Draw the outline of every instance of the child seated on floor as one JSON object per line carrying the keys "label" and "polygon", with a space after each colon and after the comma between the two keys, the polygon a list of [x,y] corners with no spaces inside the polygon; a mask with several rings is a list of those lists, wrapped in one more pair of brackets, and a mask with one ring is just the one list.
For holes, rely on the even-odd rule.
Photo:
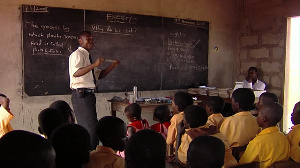
{"label": "child seated on floor", "polygon": [[187,154],[187,160],[188,168],[220,168],[224,165],[225,147],[224,143],[218,138],[211,136],[199,136],[192,140],[189,146]]}
{"label": "child seated on floor", "polygon": [[150,129],[154,130],[159,133],[166,139],[168,131],[168,127],[169,127],[171,123],[170,121],[171,117],[171,113],[168,106],[166,105],[160,105],[156,107],[153,114],[153,119],[154,121],[158,121],[160,123],[157,123],[151,126]]}
{"label": "child seated on floor", "polygon": [[166,155],[166,143],[164,138],[158,133],[150,129],[145,129],[147,130],[142,130],[130,137],[126,145],[125,150],[126,158],[125,156],[126,168],[165,168],[166,162],[165,163]]}
{"label": "child seated on floor", "polygon": [[140,105],[136,103],[132,103],[126,107],[124,111],[125,115],[130,123],[130,124],[127,125],[127,134],[128,138],[137,132],[144,129],[149,129],[149,125],[147,120],[141,118],[141,107]]}
{"label": "child seated on floor", "polygon": [[98,137],[102,144],[102,146],[97,146],[96,150],[92,151],[90,154],[90,160],[86,166],[84,167],[87,168],[124,168],[125,166],[125,160],[121,157],[116,154],[117,151],[124,151],[127,138],[126,135],[126,126],[124,122],[124,121],[119,118],[111,116],[105,116],[99,120],[97,124],[96,131]]}
{"label": "child seated on floor", "polygon": [[166,141],[167,145],[171,148],[176,146],[175,142],[177,133],[177,125],[183,120],[184,116],[184,109],[188,106],[193,104],[193,99],[191,95],[189,93],[185,92],[176,92],[173,98],[172,105],[172,112],[173,116],[171,119],[171,124],[168,129],[168,132]]}
{"label": "child seated on floor", "polygon": [[262,127],[262,131],[251,141],[249,143],[244,153],[239,161],[240,164],[255,162],[260,162],[260,168],[266,168],[271,166],[275,162],[288,160],[289,158],[290,146],[288,141],[285,135],[281,133],[279,129],[276,125],[282,118],[283,113],[283,109],[281,105],[277,103],[271,102],[266,102],[260,109],[257,118],[257,122],[260,127]]}
{"label": "child seated on floor", "polygon": [[208,118],[207,124],[216,126],[219,131],[220,127],[224,120],[225,119],[221,113],[223,111],[225,104],[224,99],[218,96],[210,96],[206,103],[206,111],[209,117]]}
{"label": "child seated on floor", "polygon": [[291,116],[291,120],[294,125],[292,128],[292,130],[288,133],[287,137],[289,141],[290,145],[290,156],[295,162],[300,163],[300,145],[299,147],[300,141],[300,102],[299,102],[295,104],[292,115]]}
{"label": "child seated on floor", "polygon": [[67,123],[75,123],[75,116],[73,111],[67,102],[66,102],[62,100],[56,100],[58,101],[54,101],[49,107],[49,108],[53,108],[58,110],[64,113],[64,114],[67,119]]}
{"label": "child seated on floor", "polygon": [[189,146],[191,142],[195,137],[202,136],[213,136],[218,138],[224,142],[225,148],[224,167],[236,165],[238,163],[237,162],[233,156],[230,148],[224,135],[220,133],[216,126],[206,124],[208,119],[207,114],[205,110],[199,106],[193,105],[189,105],[191,106],[186,107],[184,111],[184,118],[182,122],[178,124],[178,132],[176,141],[177,145],[176,150],[177,151],[176,155],[181,164],[187,164],[187,153]]}

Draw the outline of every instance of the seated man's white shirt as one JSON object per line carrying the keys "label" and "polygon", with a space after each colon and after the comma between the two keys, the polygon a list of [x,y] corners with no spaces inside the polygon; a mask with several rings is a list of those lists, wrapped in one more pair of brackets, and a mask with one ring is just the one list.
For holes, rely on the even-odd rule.
{"label": "seated man's white shirt", "polygon": [[258,80],[252,85],[252,82],[249,83],[247,80],[244,80],[243,83],[243,88],[250,88],[254,90],[265,90],[266,85],[262,81]]}

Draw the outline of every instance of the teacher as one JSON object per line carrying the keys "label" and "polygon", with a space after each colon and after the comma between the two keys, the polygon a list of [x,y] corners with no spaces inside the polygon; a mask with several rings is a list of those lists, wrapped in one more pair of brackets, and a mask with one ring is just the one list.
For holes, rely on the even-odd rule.
{"label": "teacher", "polygon": [[106,69],[102,70],[96,68],[103,63],[106,59],[100,57],[95,60],[95,62],[92,62],[91,57],[89,51],[93,49],[94,43],[94,39],[92,34],[88,31],[82,31],[79,35],[78,39],[79,45],[78,49],[71,54],[69,58],[69,65],[70,87],[72,90],[72,95],[71,100],[73,105],[73,109],[76,115],[77,123],[87,129],[90,135],[91,141],[91,150],[95,149],[99,142],[96,133],[97,116],[96,109],[96,99],[95,94],[97,91],[96,79],[102,79],[108,74],[116,67],[119,65],[120,61],[118,60],[113,61]]}

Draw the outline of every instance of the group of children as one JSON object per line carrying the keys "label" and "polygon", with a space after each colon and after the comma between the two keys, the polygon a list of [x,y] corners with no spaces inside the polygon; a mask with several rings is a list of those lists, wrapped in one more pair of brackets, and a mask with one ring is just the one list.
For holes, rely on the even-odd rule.
{"label": "group of children", "polygon": [[[200,168],[211,168],[232,167],[254,162],[258,162],[261,168],[269,167],[276,162],[291,159],[300,164],[300,149],[299,145],[300,139],[300,102],[296,103],[291,119],[294,125],[287,136],[281,133],[277,125],[282,118],[283,109],[274,93],[262,93],[256,106],[258,110],[252,110],[255,97],[251,89],[241,88],[233,91],[231,107],[235,114],[228,117],[223,117],[222,113],[225,103],[221,97],[213,96],[207,100],[205,109],[193,104],[192,96],[185,92],[177,92],[173,98],[171,112],[167,105],[161,105],[154,109],[153,120],[158,122],[150,127],[147,121],[141,117],[141,106],[134,102],[125,108],[124,114],[130,123],[126,125],[124,121],[118,117],[106,116],[99,120],[95,129],[99,140],[102,144],[90,152],[90,140],[89,133],[82,127],[76,124],[73,112],[68,103],[60,100],[51,104],[49,108],[42,110],[38,116],[39,126],[38,130],[45,138],[26,131],[10,131],[9,121],[13,116],[9,111],[9,100],[4,95],[0,95],[0,112],[7,112],[6,129],[5,135],[0,140],[0,167],[12,167],[18,165],[35,165],[34,167],[50,167],[54,165],[58,168],[62,167],[67,168],[110,168],[165,168],[166,162],[173,162],[181,167]],[[28,155],[39,158],[39,161],[35,161],[31,158],[21,156]],[[21,139],[21,145],[15,145],[17,139]],[[18,155],[14,154],[11,150],[19,150]],[[167,147],[174,150],[167,154]],[[34,139],[31,144],[27,139]],[[43,154],[40,149],[45,149]],[[119,154],[124,151],[124,155]]]}

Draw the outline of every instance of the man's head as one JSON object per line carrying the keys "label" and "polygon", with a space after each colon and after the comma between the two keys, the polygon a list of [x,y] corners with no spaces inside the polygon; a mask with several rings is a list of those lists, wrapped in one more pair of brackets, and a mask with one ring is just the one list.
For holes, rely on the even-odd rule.
{"label": "man's head", "polygon": [[254,81],[258,80],[257,79],[257,75],[258,69],[255,67],[250,67],[248,70],[248,77],[249,77]]}
{"label": "man's head", "polygon": [[232,108],[234,112],[247,111],[251,110],[251,109],[253,106],[255,100],[255,96],[252,90],[253,89],[245,88],[238,88],[240,89],[236,89],[232,94]]}
{"label": "man's head", "polygon": [[213,96],[209,97],[209,98],[206,103],[206,110],[209,116],[210,115],[214,113],[222,113],[223,110],[225,105],[224,99],[219,96]]}
{"label": "man's head", "polygon": [[192,140],[192,141],[189,146],[189,148],[187,152],[187,163],[189,168],[221,168],[224,164],[225,150],[225,146],[221,139],[211,136],[199,136]]}
{"label": "man's head", "polygon": [[189,105],[191,106],[187,106],[184,111],[184,118],[183,123],[184,121],[185,128],[196,128],[205,125],[207,121],[208,117],[207,113],[206,112],[202,107],[194,105]]}
{"label": "man's head", "polygon": [[271,127],[272,126],[276,126],[277,123],[282,119],[283,113],[283,108],[279,103],[271,102],[266,102],[260,109],[258,113],[257,120],[258,125],[263,128]]}
{"label": "man's head", "polygon": [[164,138],[158,133],[154,131],[149,129],[147,129],[139,131],[131,136],[128,141],[125,150],[125,157],[126,167],[129,168],[164,168],[165,166],[166,150],[166,142]]}
{"label": "man's head", "polygon": [[63,124],[68,122],[67,121],[65,115],[60,111],[56,109],[52,108],[46,108],[40,112],[38,116],[38,120],[39,124],[38,129],[40,133],[45,135],[47,137],[45,138],[50,138],[51,135],[54,129]]}
{"label": "man's head", "polygon": [[77,167],[81,166],[81,167],[89,161],[90,138],[90,136],[87,130],[81,126],[76,124],[70,123],[66,124],[64,124],[58,127],[54,130],[52,135],[50,139],[52,145],[55,150],[56,154],[56,164],[57,168],[64,167]]}
{"label": "man's head", "polygon": [[189,93],[185,92],[177,92],[174,96],[172,103],[172,110],[176,112],[180,112],[184,111],[184,109],[188,106],[193,104],[193,99],[191,95]]}
{"label": "man's head", "polygon": [[105,116],[100,119],[97,124],[96,131],[98,137],[101,142],[102,142],[103,146],[109,147],[115,150],[122,151],[125,149],[126,142],[127,138],[126,134],[127,130],[126,126],[123,120],[117,117],[109,116]]}
{"label": "man's head", "polygon": [[0,168],[20,168],[22,167],[27,168],[53,168],[55,165],[55,152],[49,141],[39,135],[26,131],[20,130],[16,130],[8,133],[3,136],[0,140]]}
{"label": "man's head", "polygon": [[300,102],[299,102],[295,104],[292,115],[291,116],[291,120],[294,125],[299,124],[300,124]]}
{"label": "man's head", "polygon": [[278,103],[278,98],[276,94],[268,92],[264,92],[266,93],[262,93],[259,98],[259,100],[256,106],[257,106],[258,110],[259,110],[264,103],[269,102],[274,102]]}
{"label": "man's head", "polygon": [[94,45],[94,38],[92,34],[90,33],[92,32],[87,31],[84,31],[80,32],[80,33],[78,37],[78,41],[81,47],[85,48],[87,50],[92,50]]}

